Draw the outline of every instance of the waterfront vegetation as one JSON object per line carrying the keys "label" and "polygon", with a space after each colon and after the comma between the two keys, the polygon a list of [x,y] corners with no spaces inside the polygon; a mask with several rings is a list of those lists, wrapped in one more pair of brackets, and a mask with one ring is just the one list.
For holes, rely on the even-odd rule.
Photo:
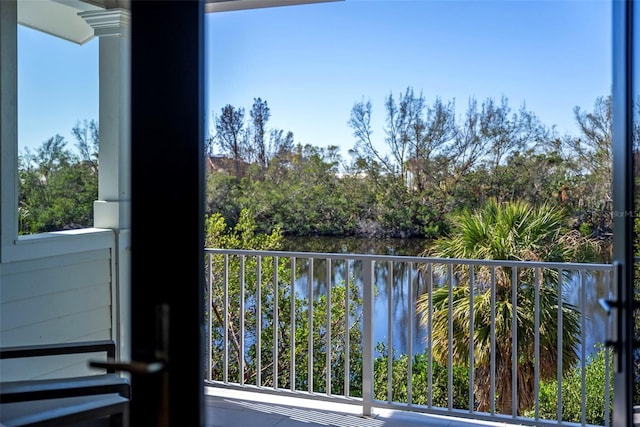
{"label": "waterfront vegetation", "polygon": [[[292,269],[287,257],[264,256],[259,270],[256,255],[243,257],[211,255],[212,336],[211,379],[241,384],[327,393],[327,369],[330,374],[330,393],[343,396],[348,386],[348,396],[361,397],[363,381],[362,324],[363,307],[362,292],[354,277],[332,284],[329,305],[326,292],[320,292],[310,300],[292,282]],[[489,412],[494,397],[496,413],[511,414],[511,314],[509,301],[511,294],[511,276],[498,268],[497,293],[508,300],[496,303],[496,366],[495,397],[489,394],[491,348],[487,278],[480,267],[476,271],[474,366],[473,377],[469,371],[469,294],[468,271],[457,271],[458,285],[454,289],[453,338],[448,341],[448,285],[434,287],[433,300],[431,347],[409,354],[388,350],[385,342],[377,342],[374,358],[374,399],[408,403],[408,358],[412,356],[411,403]],[[554,420],[557,416],[557,375],[558,357],[562,358],[563,375],[562,392],[562,416],[564,421],[581,422],[581,370],[579,360],[580,314],[576,306],[563,301],[562,354],[558,355],[558,307],[557,278],[545,271],[541,273],[540,302],[540,374],[539,413]],[[533,269],[522,269],[519,278],[518,309],[518,415],[532,416],[534,408],[534,312],[528,308],[534,305],[534,275],[526,274]],[[283,237],[278,230],[267,236],[258,234],[253,214],[243,210],[239,223],[233,228],[228,228],[218,213],[208,219],[209,246],[233,249],[242,248],[276,250]],[[611,384],[605,386],[605,350],[599,346],[587,361],[585,372],[585,400],[591,404],[586,414],[588,423],[603,424],[606,414],[605,396],[612,396]],[[540,216],[533,215],[528,225],[532,232],[543,237],[537,240],[556,238],[554,216],[552,211],[539,225]],[[418,302],[418,311],[424,315],[430,308],[424,303],[430,300],[422,297]],[[349,284],[349,305],[345,304],[345,284]],[[473,405],[469,403],[470,380],[473,384]],[[297,278],[301,276],[302,261],[294,271]],[[331,341],[330,360],[326,357],[329,336]],[[224,337],[225,319],[228,326],[228,338]],[[448,364],[449,351],[453,351],[452,364]],[[328,306],[331,310],[329,327],[327,314]]]}
{"label": "waterfront vegetation", "polygon": [[[383,129],[372,129],[371,117],[374,106],[368,101],[356,102],[344,122],[353,130],[354,142],[346,157],[330,140],[325,148],[297,143],[292,132],[268,127],[271,113],[266,100],[255,98],[245,122],[244,108],[228,105],[214,115],[215,129],[206,142],[206,244],[211,247],[265,250],[282,248],[286,237],[315,236],[420,239],[426,243],[417,254],[445,257],[579,262],[583,261],[610,262],[612,226],[611,161],[611,97],[598,98],[590,109],[575,107],[578,135],[558,135],[553,127],[544,124],[524,106],[513,110],[506,99],[470,100],[461,114],[454,102],[437,98],[429,104],[423,95],[409,88],[396,96],[390,94],[382,107],[386,120]],[[320,297],[313,301],[313,319],[324,319],[330,309],[332,319],[352,318],[349,331],[341,321],[332,326],[332,360],[308,360],[308,341],[312,339],[315,355],[323,352],[325,330],[308,327],[309,304],[290,292],[291,272],[284,264],[269,267],[246,278],[246,320],[248,348],[239,343],[239,264],[229,266],[229,304],[225,307],[221,288],[214,288],[211,314],[220,325],[226,318],[231,326],[229,377],[238,382],[267,384],[323,391],[325,370],[331,369],[331,392],[341,394],[348,382],[351,397],[361,394],[361,302],[357,287],[350,290],[352,300],[348,307]],[[26,149],[19,157],[19,233],[26,234],[93,226],[93,201],[97,199],[98,143],[97,122],[85,122],[74,126],[75,151],[57,134],[32,153]],[[454,408],[469,408],[469,377],[465,356],[457,347],[468,348],[469,335],[459,328],[452,349],[434,346],[431,364],[426,354],[392,354],[393,399],[406,399],[407,360],[412,357],[413,403],[425,404],[429,396],[424,394],[427,369],[433,373],[432,405],[448,406],[446,352],[454,351]],[[557,325],[547,322],[549,337],[541,336],[545,354],[563,358],[563,420],[580,422],[580,371],[575,350],[576,308],[565,302],[563,355],[554,354]],[[604,349],[589,358],[586,368],[587,402],[600,402],[588,406],[587,423],[603,424]],[[475,370],[475,408],[486,411],[489,399],[482,375],[488,359],[487,346],[478,340]],[[557,415],[557,382],[543,365],[539,414],[553,418]],[[376,348],[374,395],[385,400],[389,354],[381,343]],[[436,318],[452,304],[468,304],[468,290],[454,290],[454,301],[436,295],[431,308],[421,299],[417,311],[432,310]],[[213,357],[212,376],[220,379],[224,335],[219,328],[211,331]],[[556,319],[559,294],[542,292],[541,318]],[[505,368],[496,410],[508,413],[511,372]],[[528,379],[519,399],[518,413],[527,415],[531,410],[531,385]],[[498,287],[508,295],[510,272],[499,271]],[[349,334],[350,372],[344,372],[344,335]],[[331,300],[344,301],[345,282],[332,287]],[[478,332],[488,326],[486,315],[477,309],[475,323]],[[296,365],[283,365],[272,357],[274,346],[285,361],[295,356]],[[552,290],[557,277],[543,274],[544,289]],[[517,352],[532,355],[531,342],[523,340]],[[528,375],[532,361],[525,356],[518,368]],[[276,303],[281,317],[276,325],[270,317]],[[532,325],[522,323],[518,336],[527,336]],[[525,291],[517,306],[531,306]],[[288,321],[292,313],[297,321],[294,334]],[[505,310],[504,329],[509,330],[509,311]],[[521,282],[531,287],[532,277],[520,277]],[[475,271],[480,287],[484,271]],[[509,348],[499,349],[509,361]],[[216,276],[217,287],[225,281]],[[458,271],[462,278],[470,272]]]}
{"label": "waterfront vegetation", "polygon": [[[336,146],[316,147],[294,142],[294,135],[278,130],[265,134],[270,115],[265,100],[255,99],[250,115],[263,121],[244,120],[244,108],[228,105],[215,115],[216,129],[206,144],[212,160],[207,177],[207,211],[220,213],[231,227],[237,222],[242,209],[247,208],[254,213],[259,231],[267,233],[277,226],[287,235],[301,235],[389,237],[435,239],[448,234],[458,213],[483,207],[488,202],[525,201],[534,206],[546,204],[563,208],[565,227],[608,242],[611,232],[611,98],[598,98],[589,112],[576,106],[575,115],[580,135],[558,135],[553,128],[540,122],[534,113],[522,107],[514,111],[506,99],[471,100],[464,111],[458,112],[454,103],[437,99],[430,104],[422,95],[409,88],[398,96],[389,95],[383,107],[387,124],[381,129],[372,129],[371,118],[374,108],[369,102],[356,102],[346,123],[353,131],[355,143],[348,152]],[[606,243],[601,256],[606,263],[610,257]]]}
{"label": "waterfront vegetation", "polygon": [[[381,130],[372,128],[371,117],[374,107],[368,102],[356,102],[344,122],[354,131],[354,145],[347,150],[327,142],[326,147],[312,146],[296,141],[293,133],[269,127],[271,113],[266,100],[255,99],[246,120],[244,108],[229,105],[214,115],[215,127],[205,143],[206,163],[206,213],[219,213],[231,228],[237,223],[242,209],[249,209],[254,215],[258,232],[267,234],[278,227],[285,236],[350,236],[434,239],[448,235],[459,212],[480,208],[490,201],[501,202],[523,200],[536,207],[542,203],[563,208],[565,226],[603,241],[601,259],[608,263],[612,219],[611,194],[611,97],[596,98],[591,109],[574,108],[579,135],[559,135],[523,106],[514,111],[506,98],[479,101],[471,99],[463,112],[458,111],[454,102],[435,99],[430,105],[423,95],[409,88],[397,96],[389,95],[381,109],[385,112],[386,124]],[[26,149],[19,155],[19,190],[20,234],[28,234],[93,225],[92,201],[97,199],[98,127],[96,121],[85,121],[73,127],[75,151],[57,134],[33,151]]]}

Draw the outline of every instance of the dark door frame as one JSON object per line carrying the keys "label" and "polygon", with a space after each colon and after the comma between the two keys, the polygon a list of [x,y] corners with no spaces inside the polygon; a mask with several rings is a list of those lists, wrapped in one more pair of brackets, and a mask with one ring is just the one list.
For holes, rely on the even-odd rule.
{"label": "dark door frame", "polygon": [[201,350],[204,336],[204,186],[204,101],[204,0],[169,0],[153,1],[131,0],[131,141],[132,205],[131,286],[132,358],[136,363],[164,362],[165,370],[158,374],[132,373],[131,427],[170,426],[204,426],[204,358]]}
{"label": "dark door frame", "polygon": [[613,246],[613,260],[616,280],[612,314],[615,327],[615,336],[611,337],[614,350],[614,393],[613,426],[618,427],[631,427],[633,422],[634,363],[633,358],[634,326],[633,314],[634,294],[634,219],[635,215],[634,196],[633,153],[633,127],[639,119],[634,116],[634,95],[640,93],[635,87],[634,74],[638,72],[635,68],[634,58],[640,58],[639,46],[634,46],[634,18],[635,0],[612,0],[612,24],[613,48],[612,52],[613,102],[613,222],[614,229]]}

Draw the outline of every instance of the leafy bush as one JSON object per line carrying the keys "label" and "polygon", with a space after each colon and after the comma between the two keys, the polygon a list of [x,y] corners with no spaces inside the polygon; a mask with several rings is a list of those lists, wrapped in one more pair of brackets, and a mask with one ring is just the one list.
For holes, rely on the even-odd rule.
{"label": "leafy bush", "polygon": [[[428,352],[414,355],[412,363],[412,396],[411,403],[419,405],[431,405],[439,407],[448,407],[448,368],[432,360],[431,379],[431,402],[429,402],[429,363]],[[408,403],[407,379],[408,375],[408,357],[405,353],[392,360],[392,398],[394,402]],[[388,353],[384,344],[379,343],[376,350],[382,355],[374,360],[374,399],[386,401],[388,397],[387,383]],[[453,366],[453,398],[452,407],[459,409],[469,409],[469,377],[467,368]]]}
{"label": "leafy bush", "polygon": [[[613,389],[613,368],[612,357],[609,355],[609,377],[608,390],[609,402],[605,401],[607,384],[605,374],[607,350],[600,346],[597,352],[587,359],[585,371],[585,398],[586,424],[605,425],[605,407],[609,406],[609,420],[611,422]],[[562,381],[562,421],[580,423],[582,419],[582,370],[580,366],[565,375]],[[557,381],[541,382],[539,397],[540,401],[539,416],[545,419],[556,419],[558,408],[558,386]],[[531,410],[524,414],[528,417],[533,417],[535,413]]]}

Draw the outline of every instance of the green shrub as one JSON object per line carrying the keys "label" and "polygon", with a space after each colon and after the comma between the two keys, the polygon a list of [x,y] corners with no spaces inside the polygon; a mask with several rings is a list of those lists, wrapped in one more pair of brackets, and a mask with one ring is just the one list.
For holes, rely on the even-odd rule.
{"label": "green shrub", "polygon": [[[415,354],[412,363],[412,396],[411,403],[419,405],[429,405],[429,365],[428,352]],[[392,365],[392,398],[393,402],[408,403],[407,381],[408,373],[408,357],[405,353],[393,358]],[[432,360],[431,378],[432,388],[432,405],[439,407],[448,407],[448,368]],[[376,350],[382,355],[374,360],[374,398],[383,401],[387,400],[387,376],[388,362],[386,345],[379,343]],[[468,369],[464,367],[453,367],[453,408],[462,409],[469,409],[469,382]]]}
{"label": "green shrub", "polygon": [[[605,379],[606,356],[607,350],[599,345],[598,351],[587,359],[585,371],[585,398],[586,424],[605,425],[605,408],[609,405],[609,420],[611,422],[613,389],[613,368],[612,357],[609,355],[609,402],[605,401],[607,385]],[[566,374],[562,381],[562,421],[580,423],[582,419],[582,368],[578,367]],[[557,419],[558,403],[557,389],[558,389],[557,381],[541,382],[539,395],[540,401],[539,414],[540,418],[549,419]],[[528,417],[533,417],[535,413],[531,410],[524,414]]]}

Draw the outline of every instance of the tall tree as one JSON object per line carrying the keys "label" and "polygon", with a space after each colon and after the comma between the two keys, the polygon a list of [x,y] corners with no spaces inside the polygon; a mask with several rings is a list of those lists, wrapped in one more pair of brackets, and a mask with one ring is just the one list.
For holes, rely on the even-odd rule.
{"label": "tall tree", "polygon": [[592,212],[593,216],[591,220],[594,226],[601,232],[607,232],[611,230],[612,222],[612,189],[611,185],[612,175],[612,100],[611,96],[596,98],[592,112],[587,112],[576,106],[574,110],[575,117],[580,133],[578,137],[568,137],[564,139],[569,151],[568,157],[577,164],[576,174],[582,178],[578,183],[580,187],[576,188],[580,199],[579,204],[586,207],[587,212]]}
{"label": "tall tree", "polygon": [[356,162],[368,165],[370,174],[380,170],[386,175],[396,177],[399,184],[414,189],[419,193],[423,191],[432,177],[438,175],[438,170],[447,168],[441,158],[456,134],[454,102],[445,103],[438,97],[430,107],[422,93],[416,94],[410,86],[404,93],[400,93],[397,99],[391,93],[386,97],[384,105],[385,111],[384,144],[389,154],[384,154],[372,138],[373,132],[371,125],[372,106],[370,101],[356,103],[352,109],[348,124],[352,129],[357,144],[351,153],[356,157]]}
{"label": "tall tree", "polygon": [[411,135],[409,139],[410,149],[409,153],[408,170],[412,178],[412,185],[418,192],[422,192],[428,186],[437,185],[437,180],[432,180],[444,169],[445,163],[439,161],[447,150],[447,146],[452,141],[456,134],[455,113],[455,102],[449,102],[445,104],[440,98],[436,98],[432,105],[424,107],[424,113],[419,109],[420,115],[415,117],[411,123]]}
{"label": "tall tree", "polygon": [[523,151],[534,147],[538,144],[543,145],[547,140],[547,130],[533,113],[527,110],[524,102],[517,112],[513,112],[506,97],[502,96],[499,103],[490,97],[483,102],[480,120],[480,130],[482,137],[488,142],[488,156],[486,160],[490,168],[494,170],[503,163],[506,156],[516,151]]}
{"label": "tall tree", "polygon": [[254,98],[254,102],[250,111],[251,125],[251,134],[252,150],[257,161],[263,171],[267,169],[269,158],[269,149],[267,146],[267,125],[271,113],[266,100],[264,101],[260,98]]}
{"label": "tall tree", "polygon": [[351,153],[357,158],[362,160],[369,168],[376,169],[381,167],[386,173],[394,174],[396,169],[391,159],[380,150],[376,145],[372,136],[374,132],[371,126],[372,105],[370,100],[366,102],[362,101],[355,104],[352,109],[350,117],[347,123],[349,127],[353,130],[353,134],[356,139],[356,145]]}
{"label": "tall tree", "polygon": [[246,133],[244,129],[244,109],[235,107],[228,104],[221,109],[221,114],[215,117],[216,129],[216,133],[215,138],[223,154],[233,159],[235,167],[236,177],[239,178],[243,175],[242,163],[246,160],[247,148]]}
{"label": "tall tree", "polygon": [[273,156],[281,161],[285,162],[290,159],[293,152],[294,146],[294,135],[290,130],[285,134],[282,129],[271,129],[270,134],[270,146],[272,150]]}
{"label": "tall tree", "polygon": [[408,155],[409,135],[412,119],[419,116],[423,107],[422,100],[415,99],[413,95],[413,89],[407,88],[405,97],[401,93],[397,105],[392,94],[388,95],[385,100],[386,119],[385,136],[385,141],[394,161],[394,172],[398,175],[406,182],[406,162]]}
{"label": "tall tree", "polygon": [[78,121],[71,131],[72,134],[76,140],[76,147],[80,155],[81,160],[86,162],[91,166],[95,173],[98,173],[99,138],[99,130],[97,122],[93,119],[89,121],[85,119],[82,123]]}
{"label": "tall tree", "polygon": [[27,150],[19,158],[19,234],[29,234],[75,228],[89,227],[93,225],[93,203],[97,197],[98,175],[92,163],[83,160],[66,148],[66,141],[62,136],[57,135],[43,142],[34,154]]}
{"label": "tall tree", "polygon": [[348,125],[352,128],[356,143],[353,153],[373,169],[381,165],[385,173],[396,177],[410,188],[420,193],[431,187],[431,192],[438,191],[451,195],[464,177],[481,166],[494,170],[513,152],[529,150],[547,142],[549,138],[547,129],[531,111],[523,104],[517,112],[513,112],[505,96],[498,101],[488,98],[480,104],[473,96],[470,100],[462,119],[456,120],[454,101],[444,102],[438,96],[432,105],[428,105],[423,94],[414,92],[413,88],[409,87],[396,98],[391,94],[385,98],[384,146],[389,154],[385,154],[372,138],[373,132],[371,125],[372,106],[370,101],[356,103],[352,109]]}

